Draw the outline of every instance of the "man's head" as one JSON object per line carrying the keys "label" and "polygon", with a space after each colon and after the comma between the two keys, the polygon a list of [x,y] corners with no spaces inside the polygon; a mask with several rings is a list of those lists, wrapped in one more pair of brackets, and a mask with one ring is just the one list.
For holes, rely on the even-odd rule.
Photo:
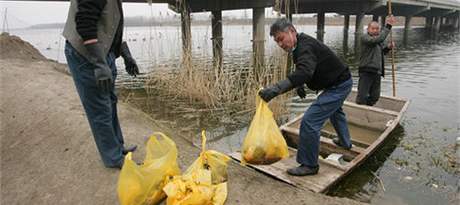
{"label": "man's head", "polygon": [[295,28],[289,20],[285,18],[279,18],[281,19],[278,19],[271,25],[270,30],[270,36],[272,36],[277,43],[279,47],[288,52],[292,51],[293,48],[295,48],[297,42],[297,38],[296,37],[297,33]]}
{"label": "man's head", "polygon": [[368,25],[367,30],[368,34],[372,36],[376,36],[380,34],[380,27],[379,23],[375,21],[371,21]]}

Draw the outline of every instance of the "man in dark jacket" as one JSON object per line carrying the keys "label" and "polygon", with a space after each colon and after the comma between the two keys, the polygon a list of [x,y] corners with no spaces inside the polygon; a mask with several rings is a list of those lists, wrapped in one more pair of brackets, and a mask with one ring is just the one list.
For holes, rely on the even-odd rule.
{"label": "man in dark jacket", "polygon": [[115,81],[117,73],[115,59],[121,55],[124,60],[128,74],[133,75],[139,74],[138,68],[128,49],[126,42],[122,42],[123,28],[123,13],[121,4],[121,0],[71,0],[67,21],[64,29],[63,34],[66,39],[65,52],[66,59],[92,131],[97,147],[103,162],[106,167],[117,168],[122,168],[125,153],[136,150],[136,146],[124,146],[124,142],[117,115],[117,97],[115,93]]}
{"label": "man in dark jacket", "polygon": [[317,174],[319,167],[318,161],[320,140],[320,131],[327,119],[329,119],[338,134],[338,138],[332,141],[344,149],[350,149],[352,146],[345,114],[342,109],[343,102],[351,91],[352,85],[352,80],[350,72],[347,66],[325,45],[321,42],[303,33],[298,33],[289,20],[282,18],[273,23],[270,30],[270,34],[281,48],[288,52],[292,52],[294,62],[296,66],[294,72],[288,75],[288,79],[279,82],[260,91],[259,95],[267,102],[273,98],[290,90],[297,87],[297,92],[301,98],[305,97],[304,83],[309,88],[316,91],[323,90],[323,91],[307,110],[304,115],[301,121],[297,154],[297,162],[301,165],[287,170],[288,174],[297,176],[312,175]]}
{"label": "man in dark jacket", "polygon": [[392,26],[396,22],[393,16],[387,18],[386,24],[380,33],[380,27],[378,22],[373,21],[368,24],[367,33],[361,38],[361,45],[362,45],[360,58],[359,71],[358,94],[356,99],[356,103],[372,106],[377,102],[380,96],[381,75],[383,77],[385,73],[384,66],[384,55],[388,53],[394,46],[393,42],[389,42],[388,46],[384,46],[384,42],[388,35]]}

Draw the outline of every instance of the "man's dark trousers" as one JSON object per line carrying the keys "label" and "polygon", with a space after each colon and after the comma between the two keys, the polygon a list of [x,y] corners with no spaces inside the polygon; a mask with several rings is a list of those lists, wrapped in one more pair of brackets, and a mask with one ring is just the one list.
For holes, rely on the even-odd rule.
{"label": "man's dark trousers", "polygon": [[356,103],[359,104],[373,106],[378,100],[380,96],[381,75],[377,73],[367,72],[359,72],[358,92],[356,100]]}

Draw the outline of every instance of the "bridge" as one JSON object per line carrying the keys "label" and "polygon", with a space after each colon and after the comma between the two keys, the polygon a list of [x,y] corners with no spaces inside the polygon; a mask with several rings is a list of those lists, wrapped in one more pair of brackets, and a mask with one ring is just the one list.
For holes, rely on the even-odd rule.
{"label": "bridge", "polygon": [[[272,7],[277,11],[285,15],[290,19],[297,14],[313,13],[317,15],[317,39],[322,41],[324,37],[325,13],[337,13],[344,16],[344,46],[347,42],[351,15],[356,16],[355,21],[355,49],[359,49],[359,38],[363,32],[363,20],[365,15],[372,15],[374,20],[384,22],[388,12],[388,4],[389,0],[123,0],[123,2],[144,3],[167,3],[170,9],[181,14],[182,25],[181,26],[183,50],[183,62],[191,62],[190,56],[191,50],[191,21],[190,14],[194,12],[211,12],[213,17],[211,21],[212,28],[213,58],[217,66],[222,67],[223,46],[222,27],[222,10],[253,9],[253,14],[252,18],[253,22],[253,63],[254,67],[264,66],[265,22],[265,8]],[[426,20],[425,26],[431,33],[436,33],[440,30],[441,26],[449,26],[458,29],[460,28],[460,0],[392,0],[392,14],[395,16],[401,16],[405,17],[405,36],[407,36],[411,27],[411,19],[414,17],[424,17]],[[15,0],[18,1],[67,1],[65,0]]]}

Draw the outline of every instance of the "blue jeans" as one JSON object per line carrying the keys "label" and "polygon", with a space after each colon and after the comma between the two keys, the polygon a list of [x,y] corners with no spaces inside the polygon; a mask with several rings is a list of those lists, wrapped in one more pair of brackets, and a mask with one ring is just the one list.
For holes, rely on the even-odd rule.
{"label": "blue jeans", "polygon": [[107,63],[112,71],[113,79],[112,88],[110,92],[104,92],[98,89],[94,75],[94,68],[88,60],[82,56],[66,41],[65,50],[65,55],[78,93],[86,114],[88,120],[99,152],[103,162],[106,167],[115,167],[123,163],[123,156],[122,151],[124,142],[123,137],[119,123],[117,113],[117,97],[115,91],[115,80],[117,75],[115,61],[115,56],[113,53],[109,53],[107,57]]}
{"label": "blue jeans", "polygon": [[320,139],[320,132],[326,120],[329,118],[338,135],[340,141],[344,146],[351,147],[351,142],[346,117],[342,109],[342,106],[346,98],[351,91],[352,87],[352,78],[336,86],[330,88],[323,91],[307,110],[302,119],[300,129],[300,136],[297,153],[297,161],[299,164],[314,168],[318,167],[318,162]]}

